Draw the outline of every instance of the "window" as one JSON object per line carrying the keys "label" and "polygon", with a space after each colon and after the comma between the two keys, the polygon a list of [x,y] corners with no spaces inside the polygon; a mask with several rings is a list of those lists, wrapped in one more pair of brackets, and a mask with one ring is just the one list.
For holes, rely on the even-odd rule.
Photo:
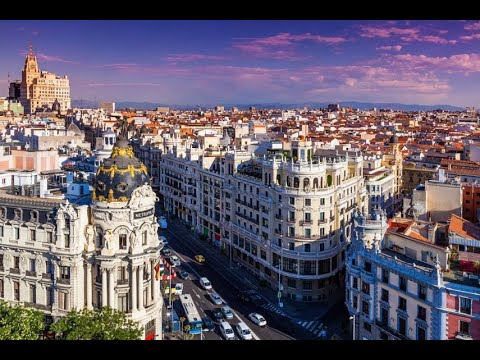
{"label": "window", "polygon": [[311,206],[311,199],[307,198],[305,200],[305,206]]}
{"label": "window", "polygon": [[399,316],[398,319],[398,332],[402,335],[406,336],[406,319],[402,317]]}
{"label": "window", "polygon": [[426,308],[422,307],[423,306],[418,306],[417,317],[417,318],[421,320],[426,321]]}
{"label": "window", "polygon": [[19,240],[20,236],[20,230],[19,228],[16,228],[14,229],[15,233],[15,239],[18,240]]}
{"label": "window", "polygon": [[119,310],[123,312],[127,312],[129,311],[128,300],[128,294],[122,294],[118,296],[118,310]]}
{"label": "window", "polygon": [[469,298],[460,297],[460,307],[459,309],[460,313],[471,315],[472,311],[472,308],[471,299]]}
{"label": "window", "polygon": [[407,307],[407,300],[405,298],[399,297],[399,302],[398,307],[401,311],[402,310],[406,311]]}
{"label": "window", "polygon": [[366,322],[364,322],[363,325],[363,327],[366,331],[371,332],[371,324],[370,324]]}
{"label": "window", "polygon": [[382,282],[388,284],[389,282],[389,271],[384,268],[382,268]]}
{"label": "window", "polygon": [[353,296],[352,297],[352,307],[356,309],[357,309],[358,297],[359,296],[355,295]]}
{"label": "window", "polygon": [[304,247],[304,252],[311,252],[311,245],[309,244],[305,244]]}
{"label": "window", "polygon": [[319,251],[322,252],[325,250],[325,244],[324,243],[320,243],[320,247]]}
{"label": "window", "polygon": [[35,229],[31,229],[30,232],[30,239],[31,241],[35,241],[36,239],[36,231]]}
{"label": "window", "polygon": [[358,289],[358,278],[354,277],[352,279],[352,286],[354,289]]}
{"label": "window", "polygon": [[426,330],[424,328],[417,325],[417,340],[426,340]]}
{"label": "window", "polygon": [[309,280],[304,280],[303,283],[303,289],[306,290],[312,290],[313,286],[313,282]]}
{"label": "window", "polygon": [[365,262],[364,265],[364,270],[367,272],[371,272],[371,263],[369,262]]}
{"label": "window", "polygon": [[470,323],[465,321],[460,321],[459,324],[459,331],[461,334],[470,335]]}
{"label": "window", "polygon": [[368,283],[362,282],[362,292],[366,294],[369,294],[370,292],[370,284]]}
{"label": "window", "polygon": [[288,278],[287,281],[287,286],[291,288],[296,288],[296,280],[294,279]]}
{"label": "window", "polygon": [[62,279],[66,279],[66,280],[70,279],[70,267],[68,266],[60,266],[60,278]]}
{"label": "window", "polygon": [[4,280],[2,279],[0,279],[0,298],[4,298]]}
{"label": "window", "polygon": [[320,205],[325,205],[325,198],[320,198]]}
{"label": "window", "polygon": [[293,251],[295,250],[295,246],[294,242],[289,242],[288,245],[288,249]]}
{"label": "window", "polygon": [[288,220],[291,221],[295,221],[295,212],[293,211],[289,211],[288,216]]}
{"label": "window", "polygon": [[399,286],[400,290],[405,291],[406,293],[407,289],[407,279],[405,277],[401,276],[399,278]]}
{"label": "window", "polygon": [[19,264],[20,258],[17,256],[12,257],[14,258],[14,267],[15,269],[19,269]]}
{"label": "window", "polygon": [[289,227],[288,229],[288,233],[290,237],[293,237],[295,233],[295,228],[293,227]]}
{"label": "window", "polygon": [[70,238],[69,234],[64,234],[65,244],[65,248],[70,248]]}
{"label": "window", "polygon": [[47,231],[46,233],[47,237],[47,242],[49,243],[53,243],[53,233],[51,231]]}
{"label": "window", "polygon": [[0,225],[0,237],[3,237],[4,235],[4,229],[3,225]]}
{"label": "window", "polygon": [[126,250],[127,248],[127,235],[125,234],[119,234],[119,249],[122,250]]}
{"label": "window", "polygon": [[119,281],[123,281],[127,280],[126,271],[126,267],[124,266],[119,266],[117,269],[117,280]]}
{"label": "window", "polygon": [[320,222],[324,222],[325,220],[325,212],[320,212]]}
{"label": "window", "polygon": [[427,290],[426,286],[421,284],[419,284],[418,287],[418,296],[420,300],[426,300]]}
{"label": "window", "polygon": [[311,236],[311,228],[305,228],[304,231],[304,235],[306,238],[310,238]]}
{"label": "window", "polygon": [[30,284],[29,287],[30,302],[34,304],[36,304],[36,285],[32,284]]}
{"label": "window", "polygon": [[382,288],[381,295],[381,300],[387,302],[388,304],[389,300],[389,291],[385,289]]}
{"label": "window", "polygon": [[147,231],[146,230],[142,232],[142,245],[147,245],[147,241],[148,237],[147,235]]}
{"label": "window", "polygon": [[367,301],[363,300],[362,303],[362,313],[368,316],[369,314],[369,303]]}
{"label": "window", "polygon": [[304,218],[305,222],[311,222],[311,213],[309,212],[305,212],[305,216]]}
{"label": "window", "polygon": [[3,267],[4,267],[4,255],[2,254],[0,254],[0,268]]}
{"label": "window", "polygon": [[266,252],[263,250],[261,250],[260,253],[260,257],[264,260],[266,260]]}
{"label": "window", "polygon": [[294,205],[295,203],[295,198],[294,197],[290,197],[289,199],[289,203],[290,205]]}
{"label": "window", "polygon": [[383,325],[387,325],[388,327],[389,319],[389,310],[383,307],[381,309],[380,316],[380,320]]}
{"label": "window", "polygon": [[36,267],[35,263],[36,265],[35,259],[29,259],[30,265],[29,263],[30,267],[29,265],[30,269],[30,271],[34,272],[36,271]]}
{"label": "window", "polygon": [[60,309],[67,310],[69,309],[69,299],[68,295],[70,294],[63,292],[59,292],[58,295],[59,304],[58,305]]}
{"label": "window", "polygon": [[15,301],[19,301],[20,299],[20,289],[19,282],[17,281],[13,281],[14,295],[14,299]]}

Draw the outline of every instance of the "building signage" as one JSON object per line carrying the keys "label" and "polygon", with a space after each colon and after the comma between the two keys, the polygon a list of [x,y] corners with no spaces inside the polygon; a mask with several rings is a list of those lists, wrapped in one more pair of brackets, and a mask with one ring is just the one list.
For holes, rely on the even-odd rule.
{"label": "building signage", "polygon": [[154,208],[151,208],[151,209],[143,211],[137,212],[134,213],[134,219],[139,219],[144,218],[150,216],[154,214]]}

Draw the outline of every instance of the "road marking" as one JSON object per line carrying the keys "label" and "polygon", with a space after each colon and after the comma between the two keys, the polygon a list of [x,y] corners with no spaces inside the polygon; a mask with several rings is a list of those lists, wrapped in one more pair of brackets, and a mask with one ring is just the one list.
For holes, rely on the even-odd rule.
{"label": "road marking", "polygon": [[311,326],[312,325],[314,324],[314,321],[311,321],[308,323],[309,324],[304,327],[308,330]]}

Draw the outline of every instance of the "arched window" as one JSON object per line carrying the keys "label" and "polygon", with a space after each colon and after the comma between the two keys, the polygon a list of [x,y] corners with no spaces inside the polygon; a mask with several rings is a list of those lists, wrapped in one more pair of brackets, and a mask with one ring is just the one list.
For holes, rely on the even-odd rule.
{"label": "arched window", "polygon": [[289,176],[287,176],[286,181],[288,187],[291,187],[291,181]]}
{"label": "arched window", "polygon": [[327,175],[327,185],[329,188],[332,184],[332,177],[331,175]]}
{"label": "arched window", "polygon": [[276,177],[277,183],[278,184],[280,185],[281,183],[281,175],[279,174],[278,173]]}
{"label": "arched window", "polygon": [[313,181],[313,188],[316,188],[314,189],[318,188],[318,178],[314,178]]}
{"label": "arched window", "polygon": [[321,177],[320,180],[320,188],[323,188],[324,186],[323,177]]}
{"label": "arched window", "polygon": [[294,183],[293,187],[295,188],[299,188],[299,179],[298,177],[294,177]]}
{"label": "arched window", "polygon": [[307,176],[305,179],[304,177],[303,184],[304,189],[309,188],[310,186],[310,180]]}

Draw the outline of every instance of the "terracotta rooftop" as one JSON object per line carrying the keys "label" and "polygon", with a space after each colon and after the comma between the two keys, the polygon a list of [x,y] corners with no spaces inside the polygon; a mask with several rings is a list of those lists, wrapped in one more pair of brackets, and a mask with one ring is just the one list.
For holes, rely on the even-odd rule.
{"label": "terracotta rooftop", "polygon": [[449,232],[454,232],[468,239],[475,240],[480,240],[480,227],[474,225],[473,223],[454,214],[452,214],[450,220]]}

